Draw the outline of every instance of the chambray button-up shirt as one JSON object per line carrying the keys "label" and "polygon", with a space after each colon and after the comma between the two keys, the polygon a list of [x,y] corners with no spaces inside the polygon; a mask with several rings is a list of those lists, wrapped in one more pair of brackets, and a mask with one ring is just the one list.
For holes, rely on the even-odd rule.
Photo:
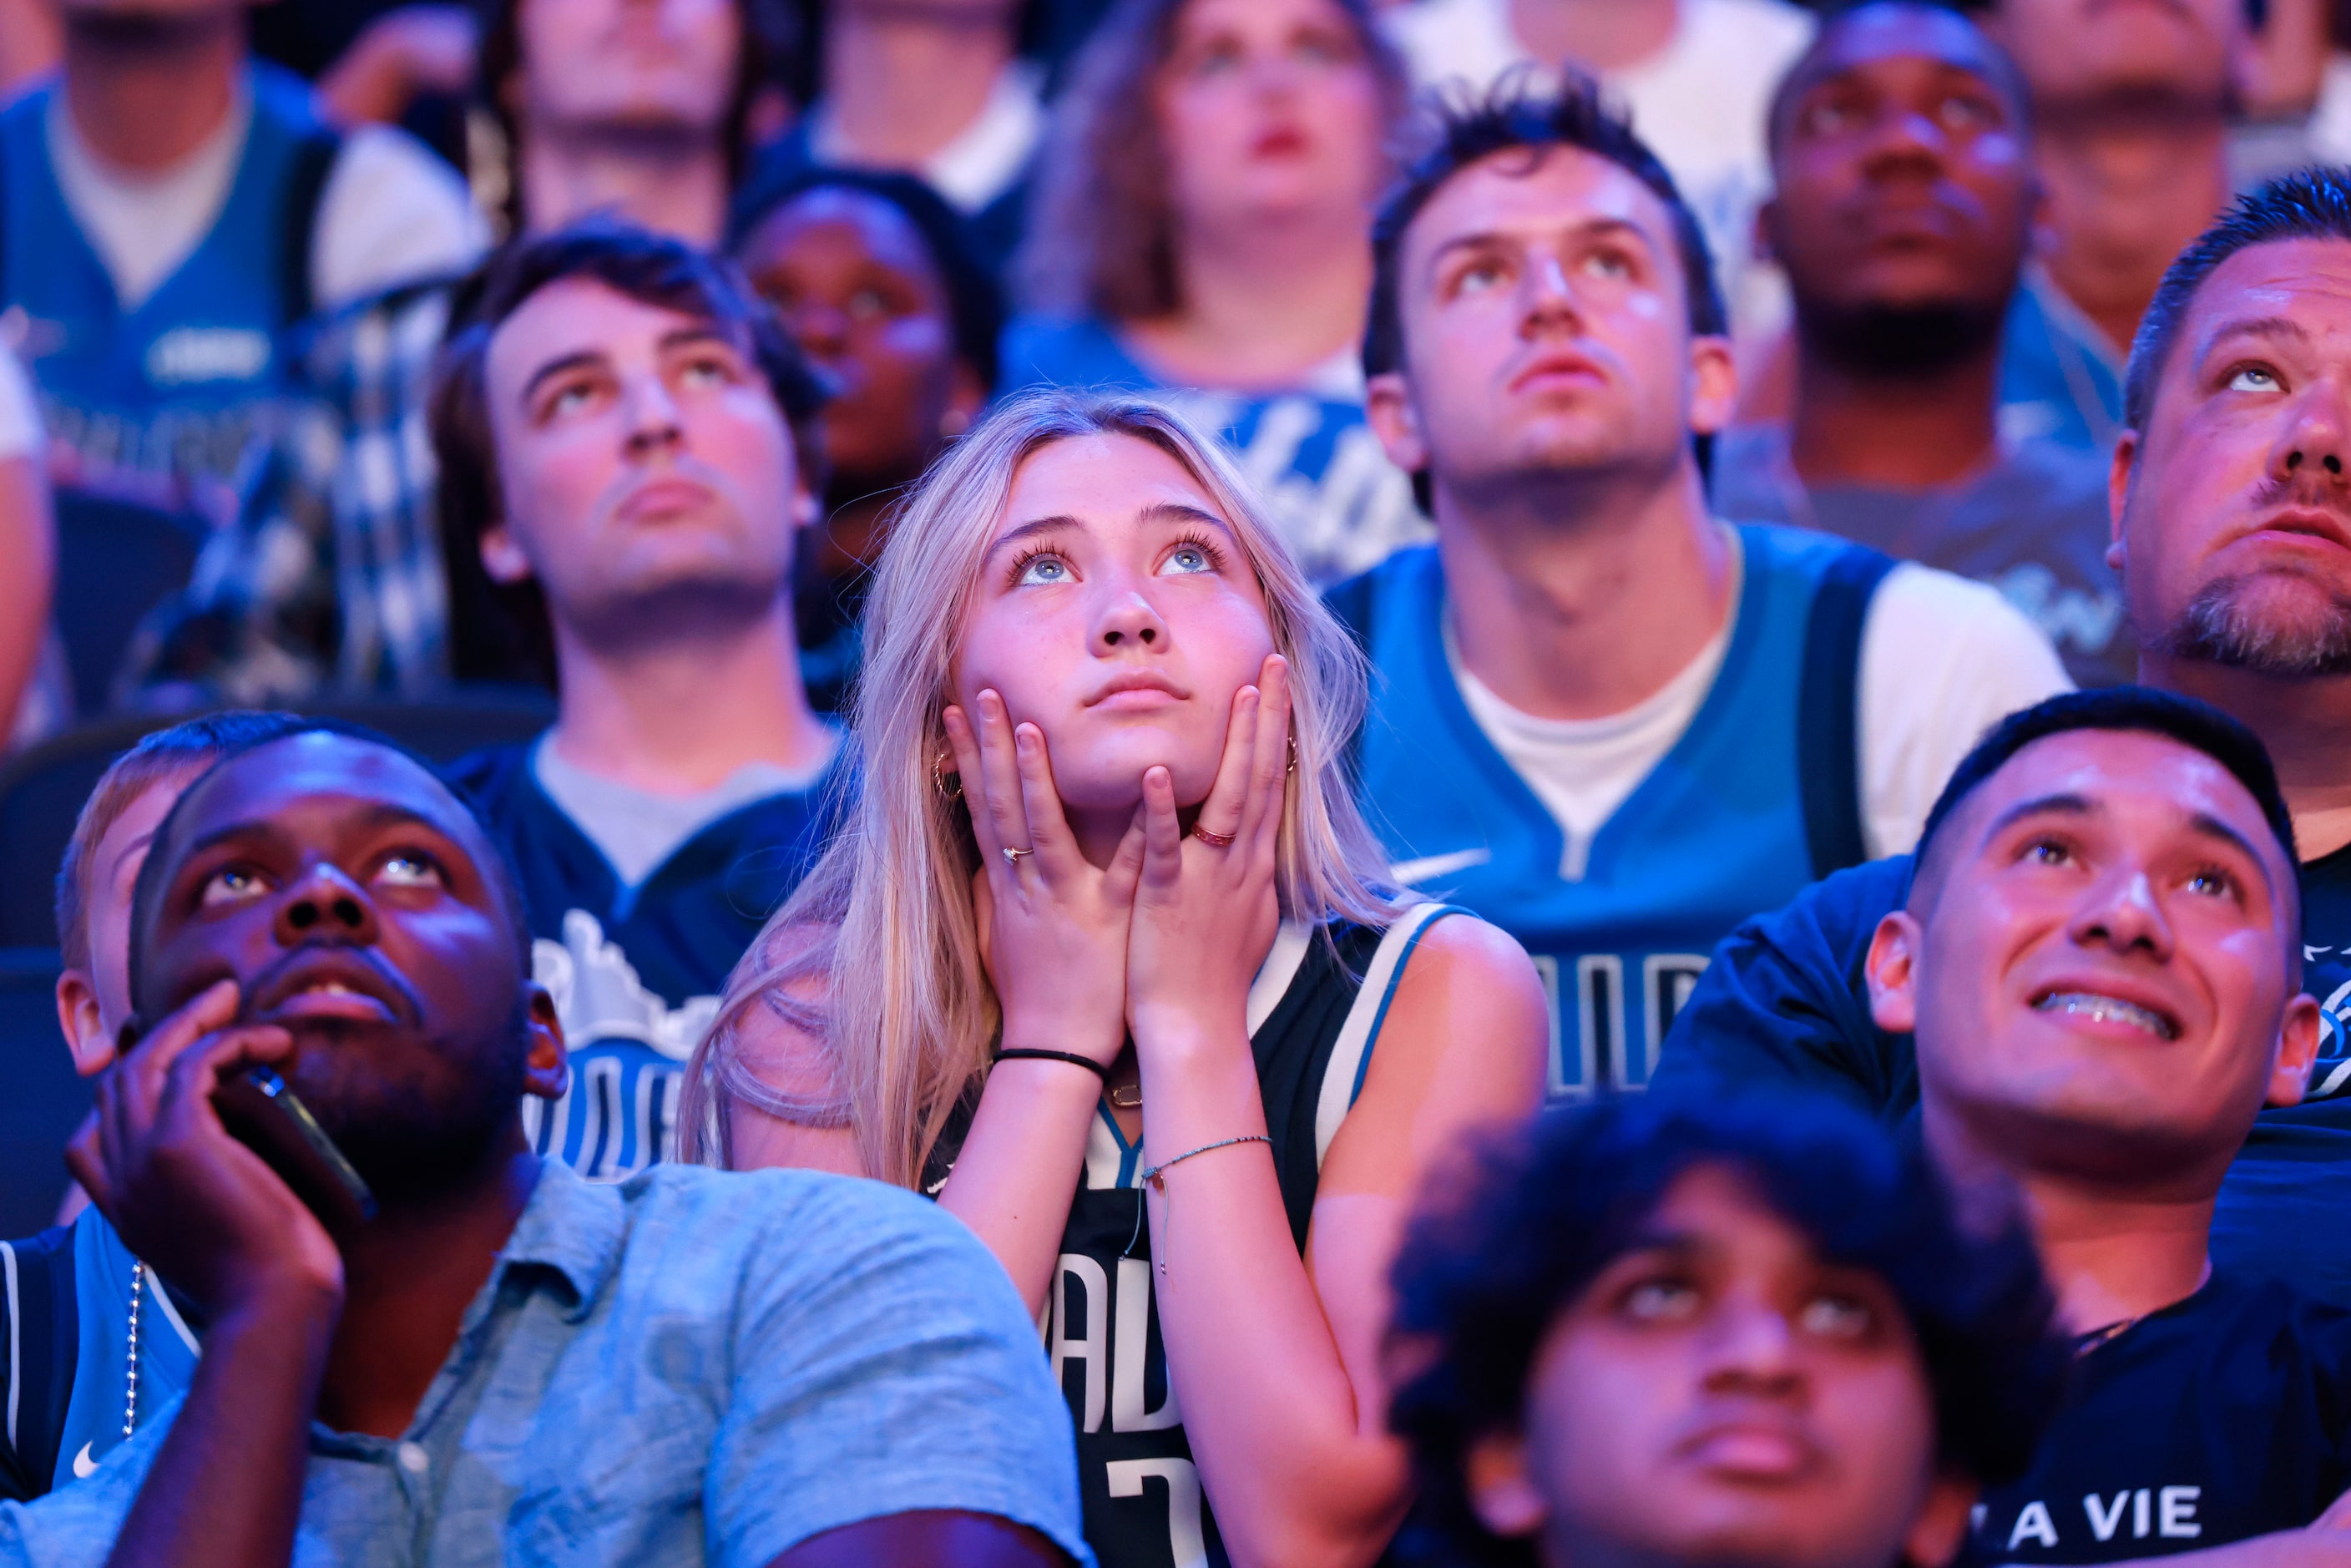
{"label": "chambray button-up shirt", "polygon": [[[1090,1565],[1081,1530],[1071,1425],[1022,1305],[993,1258],[956,1219],[912,1195],[874,1183],[806,1172],[728,1173],[660,1165],[617,1186],[593,1186],[551,1161],[408,1431],[397,1441],[315,1426],[294,1563],[334,1568],[672,1564],[758,1568],[808,1537],[857,1521],[920,1509],[992,1513],[1034,1528]],[[157,1419],[84,1481],[30,1504],[0,1507],[0,1565],[101,1563],[172,1421]]]}

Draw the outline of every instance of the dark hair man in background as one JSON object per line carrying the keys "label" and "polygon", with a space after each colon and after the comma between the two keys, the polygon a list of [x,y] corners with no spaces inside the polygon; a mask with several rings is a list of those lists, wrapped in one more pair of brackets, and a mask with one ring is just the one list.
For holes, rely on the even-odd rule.
{"label": "dark hair man in background", "polygon": [[1664,170],[1583,80],[1550,99],[1507,96],[1451,117],[1376,224],[1374,302],[1364,351],[1370,419],[1391,459],[1426,484],[1439,537],[1332,591],[1332,604],[1362,638],[1378,676],[1359,755],[1365,804],[1405,883],[1442,892],[1512,933],[1545,967],[1554,998],[1554,1091],[1645,1083],[1665,1030],[1707,950],[1743,917],[1784,899],[1823,870],[1907,845],[1944,776],[1980,725],[2066,684],[2048,643],[1990,589],[1806,532],[1719,522],[1706,506],[1698,448],[1728,418],[1735,388],[1704,240]]}
{"label": "dark hair man in background", "polygon": [[1769,1099],[1725,1105],[1615,1096],[1549,1113],[1489,1158],[1479,1180],[1421,1216],[1397,1263],[1395,1353],[1408,1372],[1390,1422],[1412,1445],[1422,1501],[1399,1546],[1408,1559],[1458,1566],[1741,1563],[1755,1568],[1939,1568],[1959,1550],[1978,1489],[2022,1475],[2056,1397],[2065,1360],[2029,1233],[2012,1220],[1980,1235],[1959,1224],[1924,1157],[1830,1102]]}
{"label": "dark hair man in background", "polygon": [[[2220,1194],[2212,1242],[2220,1267],[2287,1278],[2306,1291],[2351,1306],[2351,1251],[2338,1244],[2351,1220],[2351,1189],[2336,1177],[2351,1162],[2351,1060],[2345,1025],[2351,988],[2351,175],[2312,170],[2273,182],[2245,198],[2176,261],[2150,308],[2131,361],[2128,430],[2116,453],[2111,495],[2119,564],[2147,685],[2203,698],[2252,728],[2274,759],[2299,845],[2304,986],[2323,1006],[2316,1059],[2302,1104],[2262,1111]],[[1897,859],[1842,873],[1733,934],[1698,981],[1666,1051],[1659,1083],[1802,1078],[1898,1118],[1916,1104],[1917,1078],[1910,1040],[1871,1020],[1862,960],[1882,916],[1903,901],[1910,866]]]}
{"label": "dark hair man in background", "polygon": [[[425,695],[451,679],[481,676],[455,655],[426,407],[434,358],[451,318],[451,284],[442,279],[382,295],[313,324],[303,347],[302,375],[310,396],[296,428],[272,448],[235,527],[214,542],[183,602],[138,659],[143,684],[193,686],[213,698],[247,704],[296,701],[324,689]],[[504,148],[478,172],[484,192],[515,233],[549,233],[599,209],[704,246],[718,242],[759,89],[778,72],[789,34],[772,0],[500,0],[485,16],[479,89]]]}
{"label": "dark hair man in background", "polygon": [[1814,526],[1886,552],[1991,583],[2050,636],[2079,685],[2132,680],[2137,649],[2125,625],[2119,582],[2105,558],[2108,536],[2104,457],[2042,437],[2003,438],[1998,427],[1997,384],[2003,326],[2029,251],[2040,196],[2030,157],[2030,106],[2013,64],[1962,16],[1924,0],[1875,0],[1831,18],[1778,89],[1771,120],[1774,190],[1758,226],[1788,278],[1794,303],[1795,402],[1787,425],[1734,428],[1717,444],[1713,502],[1725,517]]}
{"label": "dark hair man in background", "polygon": [[523,655],[552,661],[559,716],[537,743],[475,754],[452,768],[515,856],[539,947],[536,973],[553,992],[574,1051],[572,1093],[537,1121],[541,1147],[596,1177],[616,1179],[663,1157],[672,1142],[679,1071],[715,1009],[719,984],[813,853],[840,747],[838,732],[813,715],[799,674],[791,597],[795,545],[820,493],[814,428],[822,395],[799,356],[733,267],[672,238],[593,222],[515,245],[494,260],[447,350],[433,411],[453,580],[481,591],[458,601],[468,618],[501,617]]}
{"label": "dark hair man in background", "polygon": [[[532,981],[519,900],[486,828],[423,763],[381,740],[315,730],[235,753],[189,789],[161,827],[134,896],[131,961],[136,1038],[70,1155],[77,1173],[132,1247],[202,1309],[206,1346],[185,1397],[78,1487],[0,1511],[0,1562],[97,1560],[266,1568],[300,1554],[351,1563],[396,1555],[429,1564],[554,1554],[569,1563],[1051,1564],[1081,1552],[1069,1428],[1023,1312],[985,1249],[926,1204],[870,1185],[794,1172],[745,1177],[676,1166],[626,1188],[595,1187],[526,1146],[520,1102],[560,1093],[566,1056],[551,998]],[[322,1221],[267,1163],[228,1134],[212,1101],[217,1084],[254,1063],[271,1063],[371,1186],[373,1218]]]}
{"label": "dark hair man in background", "polygon": [[2319,1008],[2302,988],[2293,823],[2260,743],[2242,725],[2192,699],[2124,687],[2058,697],[2005,721],[1959,767],[1922,837],[1906,904],[1880,922],[1866,963],[1873,1009],[1886,1028],[1916,1030],[1924,1145],[1959,1189],[2003,1206],[2019,1190],[2077,1354],[2066,1398],[2028,1475],[1987,1495],[1974,1538],[1980,1561],[2022,1563],[2105,1563],[2268,1538],[2284,1559],[2339,1562],[2351,1544],[2335,1525],[2307,1534],[2351,1485],[2351,1316],[2309,1303],[2289,1284],[2213,1267],[2208,1238],[2217,1193],[2262,1104],[2294,1104],[2318,1044]]}

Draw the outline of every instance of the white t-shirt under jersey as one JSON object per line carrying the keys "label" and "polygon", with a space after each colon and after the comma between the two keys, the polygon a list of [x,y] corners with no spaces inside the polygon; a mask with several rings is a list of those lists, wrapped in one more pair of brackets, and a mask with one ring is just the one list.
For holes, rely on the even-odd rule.
{"label": "white t-shirt under jersey", "polygon": [[[363,125],[348,131],[319,198],[310,278],[313,298],[323,308],[342,304],[413,279],[461,269],[479,256],[488,232],[461,177],[414,139],[391,126]],[[76,131],[62,93],[52,98],[45,129],[51,162],[68,207],[109,273],[124,308],[135,308],[172,275],[211,231],[226,201],[242,155],[251,116],[250,92],[242,92],[228,120],[205,142],[171,168],[152,174],[129,172],[102,162]]]}
{"label": "white t-shirt under jersey", "polygon": [[[1933,803],[1958,762],[1993,722],[2072,685],[2047,638],[1993,589],[1934,569],[1903,562],[1885,577],[1865,619],[1856,701],[1864,835],[1873,857],[1911,849]],[[1686,732],[1709,690],[1729,642],[1730,622],[1663,689],[1625,712],[1593,720],[1555,720],[1528,715],[1506,704],[1463,665],[1447,631],[1448,660],[1468,711],[1494,746],[1559,821],[1565,841],[1562,877],[1581,880],[1595,834]]]}

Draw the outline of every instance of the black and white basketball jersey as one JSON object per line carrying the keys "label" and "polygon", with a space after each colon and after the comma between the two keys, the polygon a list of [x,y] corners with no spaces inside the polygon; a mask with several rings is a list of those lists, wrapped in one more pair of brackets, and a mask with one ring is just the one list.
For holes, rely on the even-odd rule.
{"label": "black and white basketball jersey", "polygon": [[[1043,1319],[1046,1346],[1075,1420],[1086,1536],[1103,1568],[1222,1568],[1228,1562],[1201,1487],[1168,1375],[1153,1289],[1151,1238],[1140,1185],[1142,1146],[1126,1143],[1105,1103],[1099,1105]],[[1384,931],[1351,925],[1333,926],[1326,942],[1311,927],[1285,922],[1250,990],[1248,1019],[1278,1177],[1294,1240],[1303,1252],[1322,1158],[1361,1090],[1396,983],[1422,933],[1453,908],[1427,903],[1415,907]]]}

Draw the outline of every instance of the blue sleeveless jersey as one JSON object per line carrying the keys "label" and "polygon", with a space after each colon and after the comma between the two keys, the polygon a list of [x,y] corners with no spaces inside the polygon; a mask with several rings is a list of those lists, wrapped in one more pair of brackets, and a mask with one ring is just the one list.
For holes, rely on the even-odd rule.
{"label": "blue sleeveless jersey", "polygon": [[47,123],[57,86],[32,91],[0,114],[0,305],[21,316],[23,353],[36,382],[48,434],[93,466],[184,479],[197,475],[230,480],[254,441],[267,436],[287,382],[286,329],[308,311],[308,225],[336,142],[302,81],[277,68],[256,63],[249,68],[250,127],[223,210],[193,251],[136,308],[123,308],[110,275],[71,215],[50,163]]}
{"label": "blue sleeveless jersey", "polygon": [[1822,582],[1857,548],[1811,531],[1742,525],[1743,580],[1724,663],[1687,730],[1597,832],[1581,879],[1563,877],[1564,835],[1554,817],[1480,729],[1466,705],[1446,655],[1442,567],[1433,546],[1401,552],[1333,597],[1356,595],[1374,672],[1371,710],[1360,738],[1360,786],[1367,816],[1395,862],[1397,879],[1470,910],[1514,936],[1534,957],[1551,1008],[1552,1093],[1646,1086],[1667,1028],[1722,936],[1756,912],[1779,905],[1813,879],[1816,855],[1808,839],[1799,736],[1808,638]]}

